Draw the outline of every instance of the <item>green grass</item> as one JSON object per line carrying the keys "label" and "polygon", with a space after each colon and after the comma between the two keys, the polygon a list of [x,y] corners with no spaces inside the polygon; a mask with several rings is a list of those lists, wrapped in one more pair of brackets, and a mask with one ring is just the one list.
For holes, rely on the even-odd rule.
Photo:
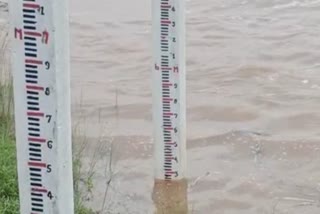
{"label": "green grass", "polygon": [[74,154],[73,161],[73,169],[74,187],[74,194],[75,212],[77,214],[94,214],[94,212],[90,209],[85,207],[84,203],[83,194],[84,194],[80,189],[80,182],[82,178],[81,175],[82,164],[81,163],[81,156],[75,155]]}
{"label": "green grass", "polygon": [[19,200],[17,175],[16,154],[16,150],[14,141],[13,124],[13,119],[12,115],[13,103],[12,85],[8,78],[8,74],[9,66],[6,53],[7,48],[7,33],[0,33],[0,214],[15,214],[19,213]]}
{"label": "green grass", "polygon": [[17,214],[19,207],[19,202],[17,174],[16,155],[16,150],[14,140],[13,125],[13,121],[12,110],[13,106],[12,97],[13,99],[12,90],[10,84],[5,84],[0,82],[0,214]]}
{"label": "green grass", "polygon": [[19,199],[17,181],[16,153],[15,145],[13,139],[12,135],[7,131],[11,129],[11,123],[9,119],[4,117],[0,117],[0,214],[16,214],[20,212],[18,212],[19,206]]}

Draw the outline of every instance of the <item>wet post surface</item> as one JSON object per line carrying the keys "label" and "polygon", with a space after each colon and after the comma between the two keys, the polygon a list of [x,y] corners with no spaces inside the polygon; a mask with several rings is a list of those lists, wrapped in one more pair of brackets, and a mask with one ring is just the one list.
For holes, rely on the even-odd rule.
{"label": "wet post surface", "polygon": [[12,64],[14,84],[15,116],[19,184],[20,200],[20,213],[40,213],[69,214],[74,213],[73,194],[71,136],[69,65],[69,39],[67,1],[61,0],[50,1],[36,0],[9,0],[12,46]]}
{"label": "wet post surface", "polygon": [[156,214],[184,214],[188,213],[188,212],[187,189],[188,185],[186,178],[181,180],[174,180],[170,181],[166,180],[155,180],[153,193],[152,198],[155,204],[156,208]]}
{"label": "wet post surface", "polygon": [[153,0],[153,80],[152,84],[153,90],[153,105],[154,139],[155,173],[155,180],[153,198],[157,208],[157,214],[183,214],[188,212],[187,199],[186,158],[186,139],[185,132],[186,128],[185,73],[185,5],[184,0]]}

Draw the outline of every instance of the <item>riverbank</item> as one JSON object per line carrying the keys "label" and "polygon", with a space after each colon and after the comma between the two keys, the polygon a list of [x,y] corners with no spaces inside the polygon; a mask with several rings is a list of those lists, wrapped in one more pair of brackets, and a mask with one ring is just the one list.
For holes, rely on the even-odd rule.
{"label": "riverbank", "polygon": [[18,213],[19,206],[19,202],[17,174],[16,155],[16,151],[14,142],[13,127],[13,121],[10,112],[11,107],[11,103],[10,90],[10,85],[4,85],[0,83],[0,213],[7,214],[14,214]]}

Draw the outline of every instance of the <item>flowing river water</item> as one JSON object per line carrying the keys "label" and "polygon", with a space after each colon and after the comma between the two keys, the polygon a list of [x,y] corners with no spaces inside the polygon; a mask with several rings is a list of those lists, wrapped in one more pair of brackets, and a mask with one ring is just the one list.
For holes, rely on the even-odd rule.
{"label": "flowing river water", "polygon": [[[189,0],[187,6],[187,115],[189,207],[193,214],[318,214],[320,210],[320,73],[320,0]],[[121,0],[71,0],[71,49],[73,116],[77,141],[82,152],[83,167],[91,177],[89,183],[91,193],[86,196],[88,205],[98,210],[102,208],[121,214],[148,214],[153,212],[153,204],[151,196],[153,185],[151,96],[151,1],[143,0],[132,2]],[[1,14],[6,10],[0,7]]]}

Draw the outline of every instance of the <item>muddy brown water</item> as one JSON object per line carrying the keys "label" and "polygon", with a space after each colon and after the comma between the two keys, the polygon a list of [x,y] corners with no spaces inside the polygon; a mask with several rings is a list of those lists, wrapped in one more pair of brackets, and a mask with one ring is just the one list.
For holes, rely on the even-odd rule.
{"label": "muddy brown water", "polygon": [[[188,192],[189,208],[193,213],[208,214],[318,214],[320,210],[320,131],[320,38],[320,0],[192,0],[187,2],[187,44],[188,174],[189,188]],[[153,183],[151,100],[151,1],[95,0],[91,1],[71,0],[71,34],[73,115],[75,127],[80,136],[79,145],[86,144],[83,154],[84,169],[94,168],[92,193],[87,195],[88,205],[100,211],[104,200],[104,208],[115,213],[146,214],[153,213],[152,191]],[[108,163],[112,152],[112,165]],[[106,187],[109,182],[109,187],[105,198]],[[110,170],[114,174],[110,180]]]}

